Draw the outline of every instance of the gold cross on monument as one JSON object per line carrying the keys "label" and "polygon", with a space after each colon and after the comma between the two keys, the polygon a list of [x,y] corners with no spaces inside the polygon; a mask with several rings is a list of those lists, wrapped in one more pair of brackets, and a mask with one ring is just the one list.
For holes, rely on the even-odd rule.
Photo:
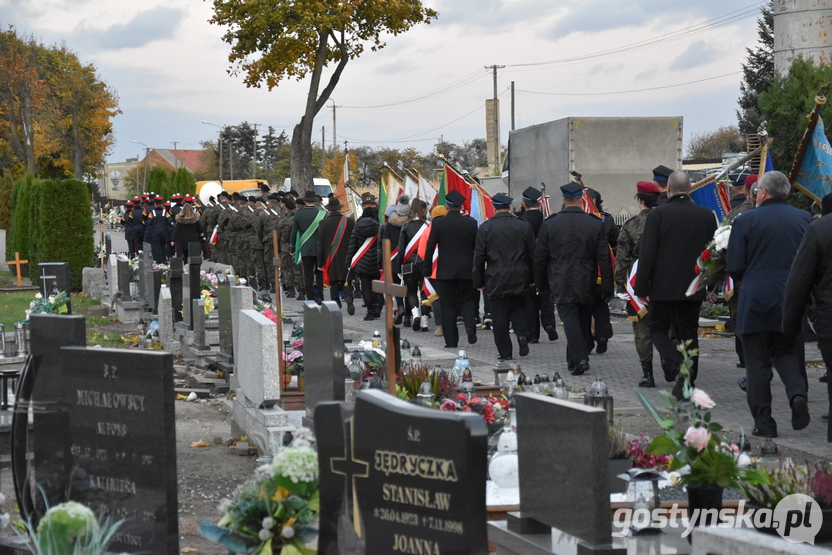
{"label": "gold cross on monument", "polygon": [[280,268],[281,264],[279,254],[279,247],[277,230],[272,230],[273,250],[273,264],[275,272],[275,291],[274,300],[276,316],[276,328],[278,347],[278,359],[280,379],[280,388],[281,392],[285,390],[285,383],[283,377],[286,371],[285,364],[283,358],[283,345],[282,316],[280,274]]}
{"label": "gold cross on monument", "polygon": [[344,456],[330,458],[330,468],[333,473],[346,476],[347,511],[352,521],[356,535],[361,539],[362,535],[361,517],[358,501],[356,478],[368,478],[370,463],[355,458],[354,442],[354,418],[350,418],[347,422],[347,426],[349,434],[349,441],[345,446]]}
{"label": "gold cross on monument", "polygon": [[385,311],[387,346],[387,368],[388,392],[392,395],[396,396],[396,350],[393,317],[393,297],[406,297],[407,290],[406,286],[392,283],[391,247],[389,239],[384,239],[383,244],[383,257],[384,281],[376,280],[372,282],[372,292],[385,294]]}
{"label": "gold cross on monument", "polygon": [[16,266],[16,271],[17,283],[18,287],[22,287],[22,275],[21,270],[22,264],[27,264],[29,260],[20,260],[18,252],[15,252],[15,260],[11,261],[7,261],[8,266]]}

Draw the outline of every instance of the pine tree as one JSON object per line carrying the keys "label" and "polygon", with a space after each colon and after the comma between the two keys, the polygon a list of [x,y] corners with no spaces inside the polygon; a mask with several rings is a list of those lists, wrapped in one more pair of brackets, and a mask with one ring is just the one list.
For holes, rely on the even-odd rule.
{"label": "pine tree", "polygon": [[743,74],[743,80],[741,84],[741,95],[738,102],[740,108],[737,113],[739,131],[743,134],[756,133],[760,125],[764,119],[758,105],[760,95],[770,87],[774,80],[773,41],[773,2],[770,1],[766,7],[761,8],[761,17],[757,21],[759,44],[755,49],[747,48],[746,63],[742,64]]}

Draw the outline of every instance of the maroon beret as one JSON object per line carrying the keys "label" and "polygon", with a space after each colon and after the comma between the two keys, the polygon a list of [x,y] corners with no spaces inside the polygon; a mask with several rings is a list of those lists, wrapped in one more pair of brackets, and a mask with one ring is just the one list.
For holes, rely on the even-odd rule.
{"label": "maroon beret", "polygon": [[644,181],[639,181],[637,184],[637,193],[651,193],[660,194],[661,192],[658,186],[654,182]]}

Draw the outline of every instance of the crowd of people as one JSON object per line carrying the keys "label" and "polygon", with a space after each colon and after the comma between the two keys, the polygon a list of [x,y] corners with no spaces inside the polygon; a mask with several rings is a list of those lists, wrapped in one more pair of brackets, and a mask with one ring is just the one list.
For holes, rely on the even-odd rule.
{"label": "crowd of people", "polygon": [[[569,372],[577,376],[590,370],[589,353],[605,353],[612,334],[608,304],[616,292],[626,299],[642,373],[639,387],[654,388],[653,351],[658,351],[663,376],[680,399],[684,382],[679,372],[684,360],[678,345],[686,345],[691,357],[690,382],[695,385],[698,375],[698,322],[702,302],[717,291],[691,290],[699,258],[721,225],[731,225],[726,262],[726,275],[735,281],[730,306],[740,366],[747,370],[739,385],[746,393],[755,436],[777,437],[777,425],[771,414],[771,381],[774,368],[782,378],[792,411],[792,427],[799,431],[810,424],[803,338],[809,328],[816,336],[827,368],[832,361],[832,317],[825,311],[832,298],[832,217],[814,221],[810,213],[787,205],[790,183],[780,171],[745,177],[735,185],[732,209],[723,223],[692,200],[689,174],[661,166],[653,169],[653,180],[637,182],[634,193],[641,211],[619,227],[603,209],[601,194],[576,182],[561,186],[562,209],[545,219],[541,210],[541,192],[531,186],[523,191],[520,211],[512,211],[514,199],[504,194],[493,195],[494,216],[481,224],[462,212],[467,197],[454,189],[446,195],[444,204],[432,208],[403,194],[379,217],[378,201],[370,192],[362,195],[360,216],[345,215],[337,198],[331,197],[325,205],[314,191],[272,193],[265,187],[259,197],[224,192],[204,206],[194,197],[176,195],[167,203],[150,193],[129,203],[124,217],[125,233],[132,253],[148,242],[158,263],[172,256],[188,256],[188,243],[201,242],[204,256],[231,265],[259,291],[273,290],[273,230],[278,234],[283,292],[288,296],[322,302],[327,288],[331,299],[353,315],[359,294],[366,311],[365,321],[381,317],[382,296],[373,292],[372,281],[383,277],[385,241],[390,243],[391,280],[406,285],[407,295],[396,300],[394,322],[427,332],[431,316],[446,348],[459,348],[459,321],[469,344],[476,343],[478,328],[491,327],[499,360],[513,359],[515,335],[518,356],[526,356],[544,331],[549,341],[559,340],[555,308],[563,324]],[[824,214],[832,211],[832,195],[824,200]]]}

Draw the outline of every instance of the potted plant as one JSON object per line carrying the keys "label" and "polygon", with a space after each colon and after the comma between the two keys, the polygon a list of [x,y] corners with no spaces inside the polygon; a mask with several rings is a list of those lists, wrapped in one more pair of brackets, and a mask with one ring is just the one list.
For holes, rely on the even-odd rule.
{"label": "potted plant", "polygon": [[629,456],[629,445],[626,440],[625,433],[618,426],[612,425],[608,427],[609,433],[609,469],[610,475],[609,479],[610,493],[625,493],[628,485],[627,482],[617,476],[626,472],[633,466],[632,460]]}
{"label": "potted plant", "polygon": [[[816,501],[820,507],[823,517],[822,524],[815,537],[815,543],[832,541],[832,469],[819,463],[796,466],[790,459],[781,461],[777,468],[768,471],[769,483],[756,485],[742,484],[742,490],[749,500],[749,507],[755,509],[764,508],[774,510],[785,497],[795,494],[802,494],[810,497]],[[761,532],[777,535],[777,529],[771,523],[754,519],[754,526]]]}
{"label": "potted plant", "polygon": [[109,518],[100,524],[91,510],[80,503],[70,501],[50,507],[35,527],[30,521],[24,524],[31,537],[29,548],[35,555],[69,554],[86,555],[104,555],[111,540],[124,521],[112,522]]}
{"label": "potted plant", "polygon": [[669,392],[663,390],[667,406],[675,415],[667,418],[662,417],[641,391],[635,391],[640,401],[665,432],[650,443],[646,450],[648,454],[673,456],[668,469],[680,473],[680,481],[687,489],[689,515],[696,509],[722,509],[722,494],[725,487],[740,489],[742,483],[754,486],[770,483],[768,473],[749,466],[741,467],[738,463],[740,452],[738,447],[717,436],[723,429],[719,423],[713,421],[710,411],[716,404],[704,391],[690,386],[690,369],[693,363],[691,356],[697,353],[689,348],[690,341],[679,348],[683,356],[681,371],[684,380],[682,400],[678,400]]}

